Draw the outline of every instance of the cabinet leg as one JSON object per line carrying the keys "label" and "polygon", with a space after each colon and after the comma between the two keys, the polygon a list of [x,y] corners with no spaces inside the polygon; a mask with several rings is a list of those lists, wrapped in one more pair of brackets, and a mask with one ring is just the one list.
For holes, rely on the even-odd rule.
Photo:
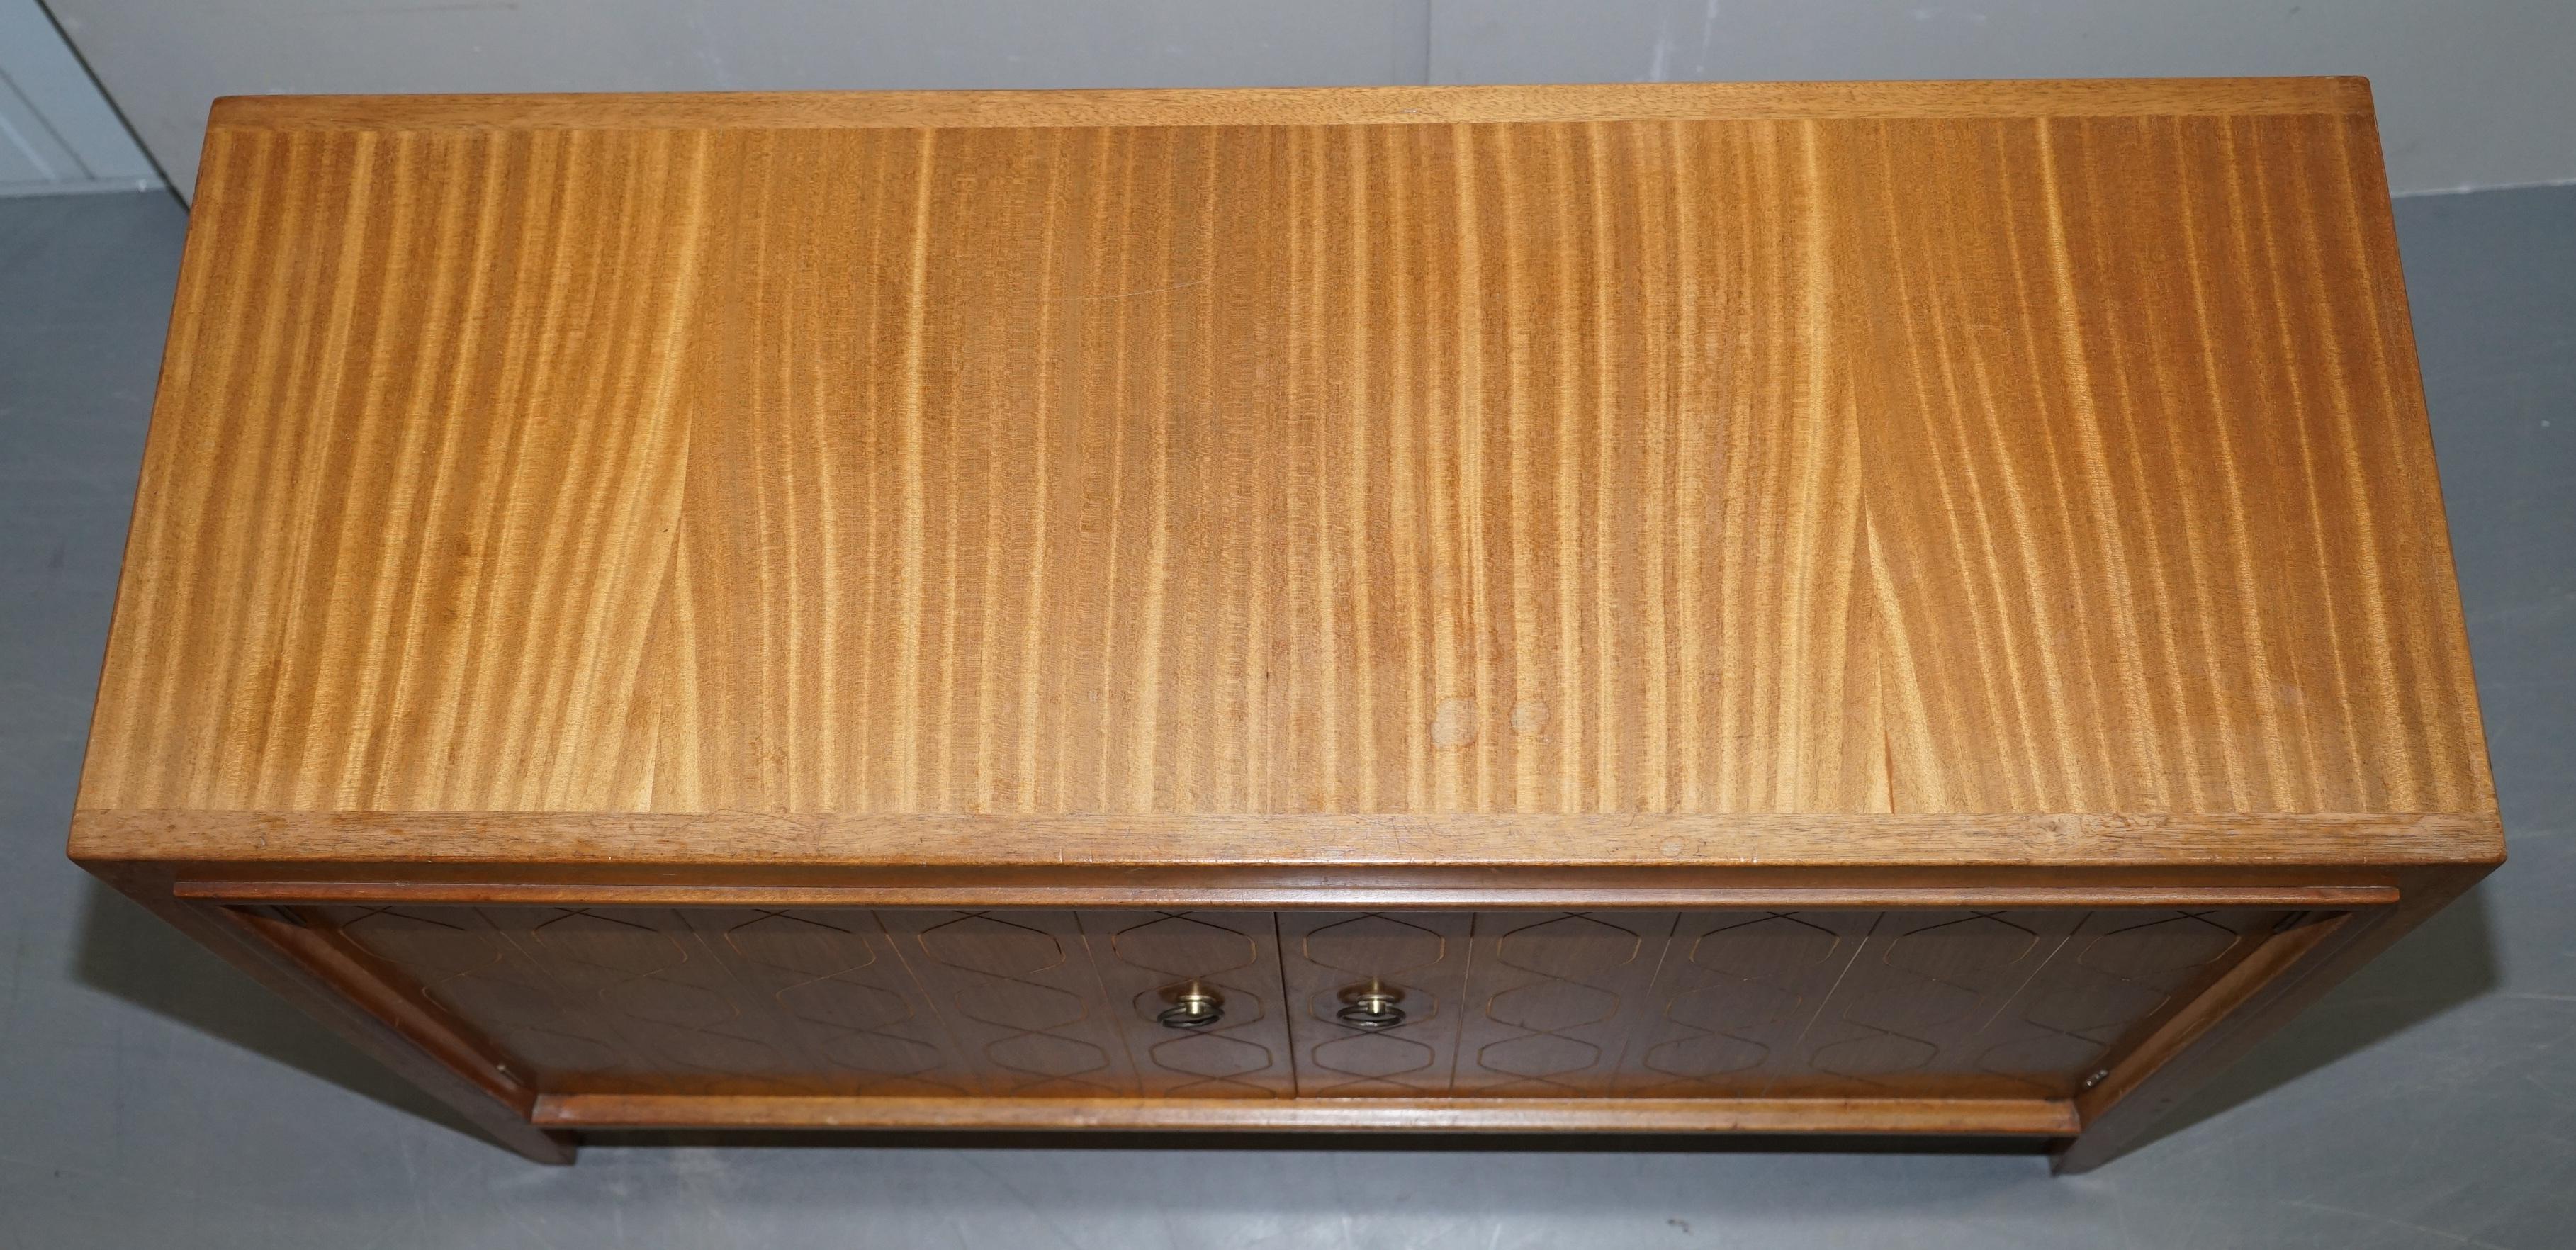
{"label": "cabinet leg", "polygon": [[506,1135],[495,1133],[495,1139],[499,1144],[536,1163],[554,1166],[568,1166],[576,1162],[577,1142],[576,1135],[568,1131],[542,1130],[524,1124],[517,1126],[518,1131]]}

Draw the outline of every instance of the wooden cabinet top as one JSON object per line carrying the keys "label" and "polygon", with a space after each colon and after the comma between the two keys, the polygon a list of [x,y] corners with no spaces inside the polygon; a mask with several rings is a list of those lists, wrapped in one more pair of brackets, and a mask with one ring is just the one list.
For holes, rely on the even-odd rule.
{"label": "wooden cabinet top", "polygon": [[2352,78],[2296,80],[1003,93],[234,99],[214,109],[73,837],[88,858],[1571,865],[2474,861],[2502,850],[2367,88]]}

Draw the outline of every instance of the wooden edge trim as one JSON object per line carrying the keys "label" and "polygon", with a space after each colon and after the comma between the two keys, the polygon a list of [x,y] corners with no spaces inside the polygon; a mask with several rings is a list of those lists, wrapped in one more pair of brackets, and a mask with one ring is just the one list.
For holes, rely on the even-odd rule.
{"label": "wooden edge trim", "polygon": [[406,998],[332,939],[299,923],[252,914],[231,906],[214,906],[209,909],[253,941],[274,950],[326,984],[335,993],[468,1082],[522,1116],[529,1113],[537,1099],[536,1092],[513,1077],[496,1057]]}
{"label": "wooden edge trim", "polygon": [[531,1119],[539,1127],[567,1129],[646,1128],[1154,1130],[1169,1131],[1236,1129],[1455,1132],[1590,1131],[1603,1132],[1787,1132],[2069,1136],[2080,1126],[2072,1103],[2058,1099],[1727,1099],[1095,1099],[565,1094],[539,1097]]}
{"label": "wooden edge trim", "polygon": [[215,101],[209,127],[277,130],[564,128],[611,129],[1294,125],[1565,121],[2305,114],[2366,115],[2372,108],[2367,80],[2356,77],[2076,79],[1991,81],[1615,84],[1111,90],[236,96]]}
{"label": "wooden edge trim", "polygon": [[836,887],[697,886],[181,880],[172,889],[179,898],[213,903],[591,906],[998,907],[1280,908],[1297,907],[1444,909],[1540,908],[1573,910],[1650,909],[1841,909],[2070,906],[2347,908],[2394,906],[2399,890],[2383,886],[1715,888],[1681,889],[1570,888],[1564,889],[1348,887],[1205,888],[1035,887],[967,888],[916,886]]}
{"label": "wooden edge trim", "polygon": [[2503,833],[2496,813],[1736,815],[1191,815],[1054,816],[707,813],[244,811],[90,809],[75,812],[69,849],[76,860],[430,862],[589,864],[880,865],[1030,868],[1477,868],[1904,866],[1978,867],[2493,863],[2503,858]]}

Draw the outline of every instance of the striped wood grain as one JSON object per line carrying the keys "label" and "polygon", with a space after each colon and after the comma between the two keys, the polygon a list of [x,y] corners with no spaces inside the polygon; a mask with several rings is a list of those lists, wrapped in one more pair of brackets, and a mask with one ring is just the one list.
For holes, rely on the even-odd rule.
{"label": "striped wood grain", "polygon": [[186,821],[185,812],[340,813],[764,813],[838,818],[1357,815],[1739,816],[2015,813],[2463,815],[2457,857],[2491,855],[2493,805],[2373,129],[2352,89],[2185,85],[2084,104],[2061,83],[2028,99],[1880,85],[1869,110],[1810,101],[1803,117],[1677,92],[1643,118],[1378,123],[1363,92],[1310,119],[1134,99],[1096,125],[1049,97],[937,98],[939,128],[616,101],[466,109],[265,100],[219,115],[207,154],[82,795],[85,826]]}

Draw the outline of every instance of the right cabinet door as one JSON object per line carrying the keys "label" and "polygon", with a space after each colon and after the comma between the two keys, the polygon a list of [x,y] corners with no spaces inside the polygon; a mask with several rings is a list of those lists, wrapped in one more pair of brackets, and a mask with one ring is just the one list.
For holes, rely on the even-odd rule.
{"label": "right cabinet door", "polygon": [[2166,1018],[2281,926],[2279,910],[2110,908],[2025,910],[1282,912],[1279,931],[1297,1093],[1307,1097],[1524,1097],[2069,1096],[2112,1056]]}

